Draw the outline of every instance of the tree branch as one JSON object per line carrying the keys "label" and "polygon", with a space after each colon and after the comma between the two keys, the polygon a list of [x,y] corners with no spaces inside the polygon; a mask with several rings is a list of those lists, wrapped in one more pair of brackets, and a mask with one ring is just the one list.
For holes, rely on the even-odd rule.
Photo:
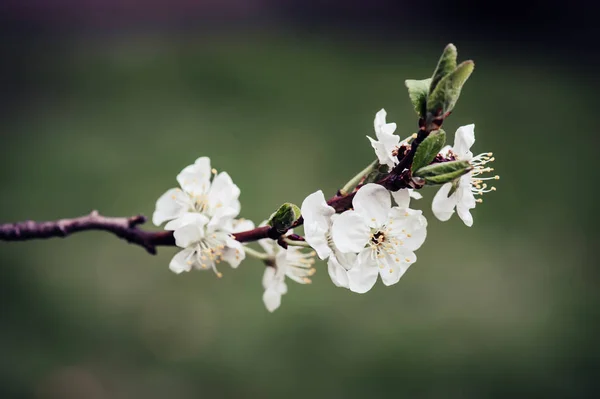
{"label": "tree branch", "polygon": [[[93,211],[88,215],[76,218],[41,222],[28,221],[15,223],[0,224],[0,241],[22,241],[58,237],[66,237],[76,232],[96,230],[107,231],[128,242],[143,247],[149,254],[157,254],[156,246],[176,246],[173,231],[160,231],[156,232],[140,230],[138,226],[146,223],[146,217],[142,215],[127,217],[108,217],[100,215],[97,211]],[[428,135],[430,130],[422,126],[418,136],[413,142],[409,151],[392,172],[376,183],[394,191],[409,187],[405,176],[404,169],[410,165],[416,149],[422,140]],[[238,242],[251,242],[267,238],[277,240],[286,233],[279,232],[269,226],[262,226],[254,229],[232,234]],[[339,213],[351,208],[353,198],[361,185],[357,185],[353,192],[347,193],[339,192],[326,202]],[[303,224],[303,219],[301,216],[290,228],[298,227]]]}
{"label": "tree branch", "polygon": [[76,232],[95,230],[107,231],[128,242],[142,247],[152,254],[156,254],[156,245],[175,246],[175,241],[171,231],[152,232],[140,230],[136,227],[146,222],[146,218],[142,215],[127,217],[107,217],[100,215],[97,211],[93,211],[88,215],[76,218],[39,222],[29,221],[5,224],[0,224],[0,241],[22,241],[55,237],[66,237]]}

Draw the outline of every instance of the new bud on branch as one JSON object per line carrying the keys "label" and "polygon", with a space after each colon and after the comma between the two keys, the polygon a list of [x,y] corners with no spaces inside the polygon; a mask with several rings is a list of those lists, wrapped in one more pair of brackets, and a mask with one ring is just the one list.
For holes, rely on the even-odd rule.
{"label": "new bud on branch", "polygon": [[[429,186],[440,186],[432,201],[432,213],[441,221],[447,221],[456,212],[465,225],[473,226],[472,210],[482,201],[481,195],[496,190],[488,181],[500,179],[489,165],[494,159],[490,151],[474,155],[471,149],[475,142],[475,124],[457,128],[452,146],[446,144],[447,134],[441,127],[456,105],[464,85],[474,69],[473,61],[457,62],[457,48],[450,43],[444,50],[430,78],[405,81],[410,100],[418,118],[418,132],[397,136],[398,124],[387,121],[387,112],[381,108],[374,117],[374,138],[367,136],[374,151],[374,160],[337,189],[329,201],[320,189],[307,196],[300,207],[286,202],[256,228],[253,222],[238,217],[241,211],[240,190],[227,173],[213,170],[209,157],[200,157],[176,176],[179,187],[167,190],[157,201],[152,220],[157,226],[165,223],[163,232],[142,231],[137,228],[145,219],[130,224],[130,218],[106,218],[98,216],[39,223],[33,222],[0,225],[0,240],[11,241],[62,236],[85,230],[103,230],[111,232],[154,253],[158,245],[177,245],[180,249],[168,266],[175,273],[209,270],[222,277],[219,265],[225,262],[235,269],[249,256],[261,260],[266,266],[262,281],[264,306],[271,312],[280,307],[282,296],[289,290],[285,280],[307,285],[315,272],[315,257],[326,260],[328,273],[334,285],[358,293],[364,293],[373,288],[379,278],[385,286],[395,285],[417,259],[416,252],[423,246],[427,236],[428,223],[421,210],[412,209],[411,199],[422,199],[419,190]],[[303,225],[304,234],[293,233],[292,229]],[[248,246],[252,242],[258,242],[260,249]],[[403,124],[401,130],[409,129],[412,124]]]}

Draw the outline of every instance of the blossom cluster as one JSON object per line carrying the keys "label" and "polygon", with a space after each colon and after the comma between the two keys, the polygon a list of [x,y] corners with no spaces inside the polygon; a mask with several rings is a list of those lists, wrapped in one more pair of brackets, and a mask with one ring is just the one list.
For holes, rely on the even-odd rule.
{"label": "blossom cluster", "polygon": [[[251,221],[237,218],[241,208],[239,200],[240,191],[226,172],[219,173],[211,167],[209,158],[203,157],[183,169],[177,177],[180,188],[170,189],[158,199],[152,221],[157,225],[167,222],[164,228],[173,231],[176,245],[183,249],[173,257],[169,267],[174,273],[193,270],[212,270],[221,278],[217,265],[224,261],[236,269],[248,254],[262,260],[267,265],[263,277],[263,302],[271,313],[281,305],[281,296],[287,292],[286,278],[301,284],[309,283],[314,272],[315,256],[326,261],[329,275],[334,285],[359,293],[365,293],[371,289],[379,278],[385,286],[395,285],[417,258],[415,252],[425,243],[428,223],[422,211],[410,207],[411,199],[423,198],[414,188],[423,188],[417,184],[391,192],[383,184],[363,182],[365,176],[361,176],[361,183],[348,194],[353,195],[351,207],[340,212],[328,203],[323,192],[319,190],[307,196],[302,203],[300,210],[304,226],[304,238],[288,230],[277,239],[263,238],[257,242],[264,252],[259,252],[236,240],[235,233],[255,229]],[[499,177],[481,177],[494,169],[485,165],[494,160],[491,153],[484,153],[474,156],[470,148],[475,143],[474,124],[459,127],[455,135],[454,145],[443,147],[437,155],[434,162],[466,161],[469,166],[461,176],[441,185],[432,202],[432,212],[440,221],[448,221],[455,210],[466,226],[473,226],[471,211],[482,200],[475,197],[496,189],[485,182]],[[380,166],[389,173],[397,171],[401,152],[410,147],[417,136],[413,135],[403,140],[395,133],[396,123],[386,123],[386,112],[382,109],[375,115],[374,126],[376,139],[369,138]]]}

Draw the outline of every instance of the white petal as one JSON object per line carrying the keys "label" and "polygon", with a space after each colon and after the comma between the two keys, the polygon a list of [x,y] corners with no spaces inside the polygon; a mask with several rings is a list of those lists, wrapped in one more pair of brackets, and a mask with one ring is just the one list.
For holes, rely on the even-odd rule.
{"label": "white petal", "polygon": [[413,189],[408,189],[410,194],[410,197],[413,199],[418,200],[423,198],[423,196],[417,191]]}
{"label": "white petal", "polygon": [[211,171],[210,160],[208,157],[202,157],[197,159],[193,165],[189,165],[180,172],[177,177],[177,180],[183,190],[191,194],[203,194],[207,192],[210,186]]}
{"label": "white petal", "polygon": [[181,216],[191,208],[191,202],[188,195],[181,190],[182,189],[173,188],[164,193],[156,202],[156,208],[152,219],[153,223],[157,226],[167,221]]}
{"label": "white petal", "polygon": [[472,157],[472,153],[470,151],[471,146],[474,144],[475,140],[474,130],[475,124],[465,125],[466,126],[459,127],[455,134],[455,140],[453,148],[453,152],[462,159],[468,159]]}
{"label": "white petal", "polygon": [[470,212],[470,209],[459,205],[458,207],[457,205],[457,211],[458,215],[464,223],[466,226],[471,227],[473,224],[473,218]]}
{"label": "white petal", "polygon": [[392,208],[390,212],[390,218],[394,223],[388,226],[391,228],[391,234],[402,243],[401,247],[412,251],[416,250],[422,245],[425,240],[427,231],[427,221],[421,211],[417,210],[396,208]]}
{"label": "white petal", "polygon": [[389,192],[383,187],[377,184],[369,183],[360,188],[353,199],[353,205],[354,209],[366,222],[369,226],[374,228],[382,225],[387,221],[387,217],[391,206],[391,198]]}
{"label": "white petal", "polygon": [[184,219],[187,222],[175,230],[173,234],[175,239],[176,245],[183,248],[190,246],[193,243],[200,241],[205,236],[204,231],[204,225],[206,221],[205,215],[188,213],[180,219]]}
{"label": "white petal", "polygon": [[350,210],[341,214],[334,222],[332,228],[332,238],[336,247],[342,252],[360,252],[367,243],[370,238],[370,228],[364,221],[364,219],[357,212]]}
{"label": "white petal", "polygon": [[169,269],[173,272],[177,274],[184,272],[189,272],[192,268],[193,261],[192,259],[194,255],[194,249],[187,248],[178,252],[172,259],[169,265]]}
{"label": "white petal", "polygon": [[411,193],[412,190],[408,189],[399,189],[401,190],[391,192],[393,198],[398,206],[398,207],[403,208],[408,208],[409,206],[410,201]]}
{"label": "white petal", "polygon": [[228,231],[227,229],[231,229],[234,218],[238,216],[239,212],[239,206],[235,207],[223,207],[217,208],[210,220],[207,227],[208,231],[213,231],[217,230]]}
{"label": "white petal", "polygon": [[373,287],[377,279],[379,273],[378,270],[377,263],[371,256],[371,249],[365,249],[359,254],[358,258],[357,265],[348,271],[349,285],[350,290],[357,293],[366,293]]}
{"label": "white petal", "polygon": [[314,223],[307,224],[305,221],[304,225],[305,235],[305,239],[308,244],[315,250],[317,254],[320,259],[326,259],[331,253],[331,249],[328,244],[327,235],[329,231],[329,228],[323,229],[320,224]]}
{"label": "white petal", "polygon": [[385,266],[383,269],[379,268],[379,272],[383,282],[387,286],[389,286],[397,283],[403,275],[408,269],[409,266],[416,261],[416,257],[413,252],[409,254],[402,254],[401,262],[396,262],[394,257],[387,256],[383,259]]}
{"label": "white petal", "polygon": [[232,221],[232,225],[230,229],[231,233],[236,233],[251,230],[255,228],[255,225],[251,220],[247,219],[238,219]]}
{"label": "white petal", "polygon": [[449,197],[447,196],[452,188],[452,183],[446,183],[439,189],[434,198],[432,202],[432,210],[435,216],[441,221],[448,221],[454,212],[454,208],[456,205],[456,192]]}
{"label": "white petal", "polygon": [[170,221],[164,226],[165,230],[169,230],[173,231],[182,227],[188,224],[192,224],[204,226],[208,223],[209,219],[204,215],[199,213],[193,212],[186,212],[179,217],[175,219]]}
{"label": "white petal", "polygon": [[335,256],[330,256],[328,263],[328,272],[330,277],[335,286],[346,288],[349,288],[348,272],[337,260]]}
{"label": "white petal", "polygon": [[449,145],[445,145],[440,151],[439,154],[445,157],[447,157],[452,149],[453,148]]}
{"label": "white petal", "polygon": [[230,264],[232,268],[237,268],[241,262],[245,259],[245,252],[242,243],[239,242],[229,237],[225,240],[225,248],[224,248],[221,256],[224,261]]}
{"label": "white petal", "polygon": [[386,124],[386,117],[387,113],[386,113],[385,109],[382,108],[381,110],[377,112],[375,117],[374,120],[374,131],[376,132],[380,131],[380,126]]}
{"label": "white petal", "polygon": [[[380,131],[378,137],[381,141],[385,138],[384,137],[393,135],[395,131],[397,126],[396,123],[387,123],[380,126]],[[400,137],[396,135],[394,136],[397,137],[397,141],[396,145],[399,143]]]}
{"label": "white petal", "polygon": [[264,274],[263,272],[262,284],[264,289],[266,289],[272,285],[274,284],[274,280],[276,275],[276,269],[273,267],[268,266],[270,267],[265,267]]}
{"label": "white petal", "polygon": [[373,139],[371,137],[367,136],[374,150],[380,164],[383,165],[387,165],[389,169],[393,168],[395,165],[394,159],[391,154],[391,149],[389,152],[387,147],[381,142]]}
{"label": "white petal", "polygon": [[263,301],[266,307],[269,312],[273,312],[280,307],[281,303],[281,293],[279,293],[277,289],[269,287],[265,291],[263,295]]}
{"label": "white petal", "polygon": [[208,195],[209,202],[211,207],[228,206],[239,198],[240,190],[238,186],[234,184],[231,178],[227,172],[221,172],[213,179]]}
{"label": "white petal", "polygon": [[320,258],[324,259],[329,255],[331,251],[327,244],[327,234],[331,226],[331,217],[335,214],[335,210],[331,206],[327,205],[323,192],[320,190],[311,194],[304,199],[301,208],[301,213],[304,219],[305,240],[314,248]]}

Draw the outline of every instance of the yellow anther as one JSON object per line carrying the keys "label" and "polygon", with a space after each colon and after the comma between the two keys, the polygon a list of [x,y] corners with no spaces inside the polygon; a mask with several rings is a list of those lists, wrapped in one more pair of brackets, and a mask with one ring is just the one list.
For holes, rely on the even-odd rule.
{"label": "yellow anther", "polygon": [[390,275],[391,274],[394,272],[392,268],[390,268],[389,271]]}
{"label": "yellow anther", "polygon": [[406,257],[408,258],[405,258],[406,263],[407,262],[410,262],[411,261],[410,258]]}
{"label": "yellow anther", "polygon": [[411,239],[412,235],[407,233],[406,235],[409,239],[410,237]]}
{"label": "yellow anther", "polygon": [[212,167],[211,172],[216,175],[217,173],[217,171],[214,167],[213,169]]}
{"label": "yellow anther", "polygon": [[222,276],[223,276],[221,272],[217,272],[216,274],[218,278],[222,278]]}

